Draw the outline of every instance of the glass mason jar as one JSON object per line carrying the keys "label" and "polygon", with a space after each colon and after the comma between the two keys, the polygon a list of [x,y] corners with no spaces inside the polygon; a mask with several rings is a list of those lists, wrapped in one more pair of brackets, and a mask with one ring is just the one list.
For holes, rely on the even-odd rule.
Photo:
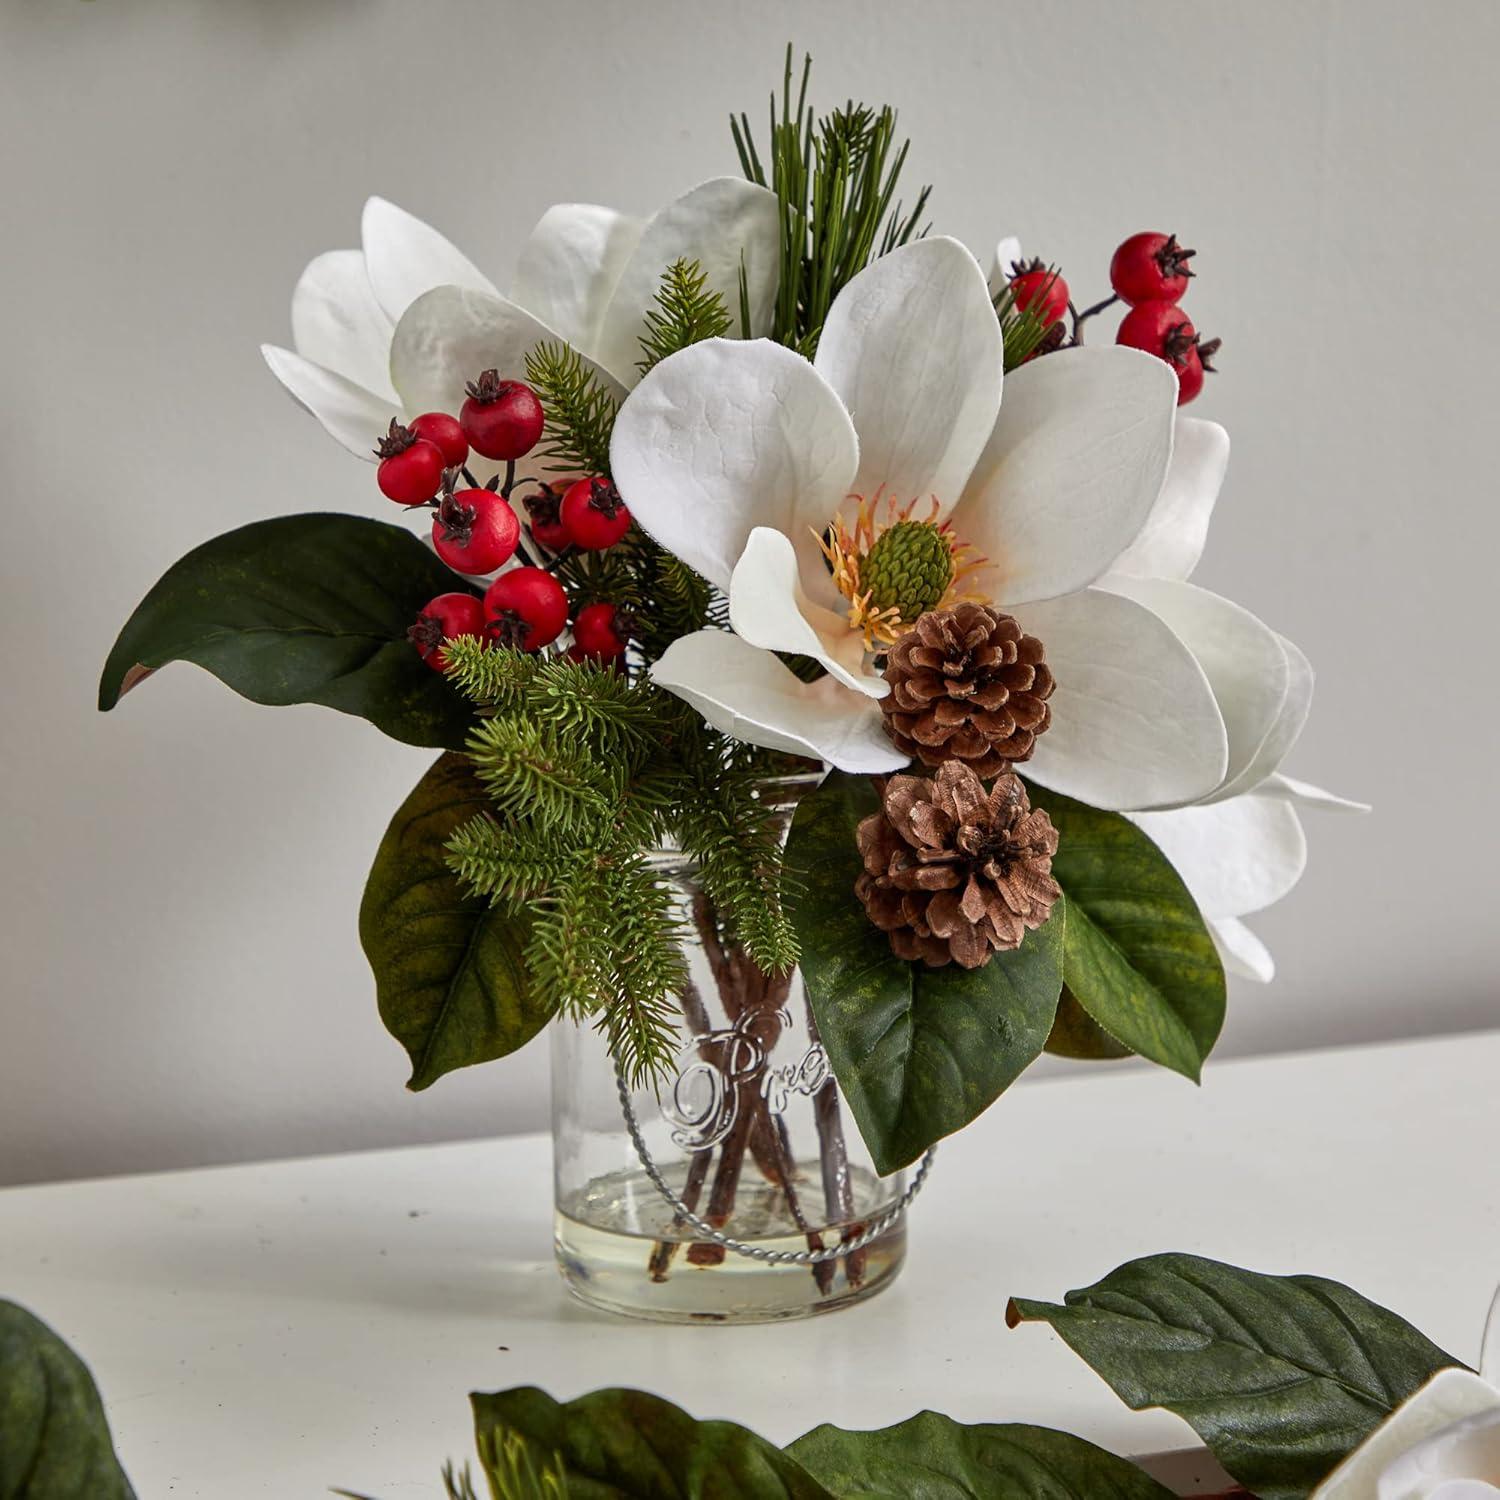
{"label": "glass mason jar", "polygon": [[[661,1089],[631,1092],[627,1115],[616,1070],[598,1030],[560,1020],[551,1027],[556,1257],[564,1282],[585,1303],[619,1313],[666,1322],[757,1322],[805,1316],[852,1304],[888,1286],[905,1260],[905,1172],[879,1178],[842,1100],[804,997],[800,975],[768,977],[724,937],[690,860],[664,850],[656,865],[679,906],[690,978],[682,995],[677,1072]],[[817,784],[817,776],[767,782],[766,795],[788,824],[798,796]]]}

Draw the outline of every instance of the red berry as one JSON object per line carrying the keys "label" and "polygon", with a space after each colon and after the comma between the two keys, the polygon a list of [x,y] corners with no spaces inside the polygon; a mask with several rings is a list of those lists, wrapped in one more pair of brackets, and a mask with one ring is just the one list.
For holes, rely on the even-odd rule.
{"label": "red berry", "polygon": [[1201,393],[1205,378],[1205,369],[1196,347],[1188,351],[1187,357],[1177,368],[1179,387],[1177,403],[1180,406],[1193,400]]}
{"label": "red berry", "polygon": [[1133,306],[1156,300],[1175,302],[1180,299],[1194,273],[1187,263],[1196,252],[1178,245],[1175,235],[1144,231],[1128,238],[1115,251],[1110,264],[1110,280],[1114,291],[1127,303]]}
{"label": "red berry", "polygon": [[1034,307],[1046,326],[1055,324],[1067,314],[1070,292],[1066,281],[1039,261],[1033,261],[1017,272],[1009,282],[1016,308],[1026,310]]}
{"label": "red berry", "polygon": [[598,602],[584,606],[578,613],[572,627],[576,649],[582,658],[599,661],[611,661],[623,656],[627,647],[629,635],[628,623],[619,613],[614,603]]}
{"label": "red berry", "polygon": [[500,379],[497,370],[491,369],[483,372],[477,381],[467,384],[468,397],[460,410],[459,421],[469,443],[476,452],[490,459],[510,461],[521,458],[534,447],[540,438],[544,423],[543,409],[535,393],[521,382]]}
{"label": "red berry", "polygon": [[631,523],[631,517],[612,482],[600,475],[576,481],[566,492],[561,503],[560,516],[571,541],[583,550],[604,550],[616,544],[625,534]]}
{"label": "red berry", "polygon": [[572,540],[561,518],[561,499],[565,485],[542,483],[536,493],[522,498],[522,502],[526,510],[532,537],[550,551],[559,552],[569,546]]}
{"label": "red berry", "polygon": [[407,633],[424,661],[436,670],[445,670],[446,654],[441,648],[444,642],[459,637],[483,638],[485,616],[484,605],[470,593],[452,592],[437,596],[426,604]]}
{"label": "red berry", "polygon": [[393,418],[387,431],[374,451],[381,460],[377,470],[377,482],[382,493],[395,502],[410,506],[425,504],[433,499],[441,484],[445,465],[442,451],[433,443],[422,438]]}
{"label": "red berry", "polygon": [[447,467],[461,468],[468,459],[469,445],[460,422],[448,413],[432,412],[416,416],[407,426],[420,437],[436,445],[442,453]]}
{"label": "red berry", "polygon": [[503,645],[534,651],[553,642],[566,626],[568,608],[566,595],[557,580],[541,568],[522,566],[503,574],[490,585],[483,599],[489,637]]}
{"label": "red berry", "polygon": [[434,549],[443,561],[459,572],[474,575],[492,573],[514,555],[519,542],[520,524],[513,510],[504,497],[489,489],[468,489],[444,496],[433,522],[432,537]]}
{"label": "red berry", "polygon": [[1171,364],[1179,378],[1178,405],[1194,400],[1202,389],[1204,372],[1213,370],[1206,360],[1218,351],[1221,342],[1216,339],[1203,344],[1189,318],[1175,303],[1154,300],[1135,307],[1123,319],[1116,336],[1116,343],[1141,349]]}

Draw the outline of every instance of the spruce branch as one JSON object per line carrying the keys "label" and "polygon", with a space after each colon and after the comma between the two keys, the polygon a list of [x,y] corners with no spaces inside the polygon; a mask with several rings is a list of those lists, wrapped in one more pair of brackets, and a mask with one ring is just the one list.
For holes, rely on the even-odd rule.
{"label": "spruce branch", "polygon": [[654,304],[645,314],[646,328],[639,341],[644,356],[636,365],[643,377],[661,360],[702,340],[724,336],[733,322],[723,296],[708,284],[707,276],[698,261],[680,258],[665,269],[654,297]]}
{"label": "spruce branch", "polygon": [[444,643],[445,669],[450,680],[476,704],[503,712],[521,709],[540,663],[537,655],[509,647],[489,644],[470,637],[458,637]]}
{"label": "spruce branch", "polygon": [[525,363],[527,383],[537,392],[545,413],[544,438],[539,453],[553,472],[609,476],[609,443],[617,411],[617,400],[579,353],[566,343],[543,343],[527,355]]}
{"label": "spruce branch", "polygon": [[481,722],[470,736],[466,749],[496,808],[506,816],[567,837],[585,838],[607,825],[621,791],[618,768],[602,763],[588,747],[546,723],[522,717],[498,717]]}
{"label": "spruce branch", "polygon": [[568,845],[554,837],[546,837],[531,828],[513,823],[503,827],[491,814],[481,812],[457,828],[446,841],[446,860],[450,869],[471,889],[495,902],[522,903],[547,893],[565,876],[571,863]]}

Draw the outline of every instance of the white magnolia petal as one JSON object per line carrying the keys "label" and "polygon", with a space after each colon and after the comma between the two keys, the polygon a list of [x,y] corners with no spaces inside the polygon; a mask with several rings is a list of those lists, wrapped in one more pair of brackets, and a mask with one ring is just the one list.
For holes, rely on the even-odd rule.
{"label": "white magnolia petal", "polygon": [[386,430],[392,417],[401,415],[395,404],[379,397],[348,380],[287,350],[271,345],[261,345],[261,352],[271,370],[297,401],[347,450],[373,463],[375,445]]}
{"label": "white magnolia petal", "polygon": [[[392,341],[391,378],[411,413],[435,410],[458,412],[464,400],[466,384],[488,369],[497,369],[502,378],[524,378],[525,358],[539,343],[560,341],[558,333],[512,302],[498,295],[443,285],[418,297],[399,321]],[[623,391],[603,372],[596,372],[614,395],[623,397]]]}
{"label": "white magnolia petal", "polygon": [[1160,492],[1171,454],[1177,381],[1168,363],[1135,349],[1112,347],[1065,349],[1024,364],[1008,376],[999,420],[952,519],[958,534],[988,560],[975,582],[984,593],[1010,604],[1058,597],[1098,580],[1138,534]]}
{"label": "white magnolia petal", "polygon": [[796,552],[788,536],[765,526],[753,529],[730,579],[729,602],[730,624],[737,635],[761,649],[811,656],[849,688],[876,698],[884,697],[890,688],[883,676],[865,669],[863,635],[850,629],[845,618],[810,601],[802,586]]}
{"label": "white magnolia petal", "polygon": [[676,639],[650,669],[651,680],[690,703],[713,728],[745,742],[822,760],[851,773],[874,774],[896,770],[908,762],[885,734],[881,712],[872,699],[848,689],[831,677],[812,684],[803,683],[775,657],[728,632],[707,629]]}
{"label": "white magnolia petal", "polygon": [[1239,977],[1261,983],[1271,983],[1275,974],[1274,958],[1262,940],[1237,917],[1222,917],[1204,920],[1226,970]]}
{"label": "white magnolia petal", "polygon": [[951,511],[993,429],[1003,381],[1003,340],[982,272],[971,253],[955,239],[937,236],[913,242],[875,260],[840,291],[825,321],[814,363],[846,405],[859,436],[861,461],[855,487],[867,500],[881,490],[897,502],[936,497],[944,514]]}
{"label": "white magnolia petal", "polygon": [[857,440],[848,416],[834,392],[805,359],[770,341],[703,340],[659,363],[630,394],[616,418],[611,448],[612,475],[634,517],[647,533],[720,589],[725,589],[753,528],[767,525],[792,537],[807,578],[822,568],[814,530],[821,531],[849,489],[858,461]]}
{"label": "white magnolia petal", "polygon": [[1314,673],[1310,662],[1303,652],[1285,637],[1277,636],[1277,641],[1284,654],[1288,668],[1287,693],[1275,723],[1249,764],[1220,791],[1219,797],[1233,796],[1259,787],[1274,773],[1295,745],[1307,721],[1313,696]]}
{"label": "white magnolia petal", "polygon": [[449,285],[494,294],[497,288],[448,240],[429,225],[387,200],[375,196],[366,201],[362,217],[362,241],[370,282],[379,303],[393,323],[399,322],[404,312],[418,297],[436,287]]}
{"label": "white magnolia petal", "polygon": [[291,314],[294,347],[301,356],[396,404],[396,395],[389,376],[390,342],[395,327],[374,296],[361,250],[334,250],[317,257],[307,266],[294,289]]}
{"label": "white magnolia petal", "polygon": [[652,306],[664,272],[679,258],[697,262],[711,287],[719,292],[739,328],[740,273],[743,260],[749,293],[752,337],[769,331],[780,264],[780,222],[775,194],[740,178],[722,177],[704,182],[665,207],[649,221],[619,277],[600,329],[595,358],[628,385],[635,379],[645,314]]}
{"label": "white magnolia petal", "polygon": [[1013,266],[1022,261],[1023,255],[1021,244],[1016,236],[1003,236],[997,241],[988,282],[991,297],[997,297],[1005,289],[1011,278]]}
{"label": "white magnolia petal", "polygon": [[1132,814],[1132,820],[1152,838],[1184,880],[1205,917],[1213,920],[1248,915],[1280,900],[1294,887],[1306,866],[1306,838],[1295,809],[1284,800],[1248,795],[1217,803]]}
{"label": "white magnolia petal", "polygon": [[1496,1288],[1487,1315],[1481,1342],[1481,1354],[1478,1367],[1481,1377],[1493,1386],[1500,1381],[1500,1287]]}
{"label": "white magnolia petal", "polygon": [[1102,586],[1139,602],[1163,620],[1189,649],[1208,677],[1228,732],[1229,754],[1225,784],[1215,795],[1219,799],[1243,788],[1238,784],[1252,772],[1250,783],[1263,779],[1291,746],[1275,742],[1268,754],[1265,747],[1283,720],[1291,679],[1288,656],[1277,634],[1244,608],[1195,585],[1170,579],[1132,578],[1111,573]]}
{"label": "white magnolia petal", "polygon": [[1308,782],[1289,777],[1276,771],[1254,788],[1256,795],[1283,798],[1300,807],[1319,810],[1366,813],[1371,811],[1371,804],[1346,798]]}
{"label": "white magnolia petal", "polygon": [[1417,1444],[1457,1422],[1500,1410],[1500,1392],[1472,1372],[1454,1367],[1444,1369],[1413,1394],[1316,1488],[1309,1500],[1381,1500],[1380,1482],[1385,1471]]}
{"label": "white magnolia petal", "polygon": [[1058,684],[1051,700],[1052,726],[1039,739],[1026,772],[1044,785],[1102,808],[1119,809],[1168,806],[1206,796],[1221,783],[1228,758],[1227,733],[1208,680],[1187,648],[1153,612],[1117,594],[1091,589],[1062,598],[1025,605],[1014,612],[1026,630],[1042,639]]}
{"label": "white magnolia petal", "polygon": [[1377,1483],[1377,1500],[1500,1500],[1500,1405],[1493,1409],[1472,1414],[1418,1441],[1384,1469]]}
{"label": "white magnolia petal", "polygon": [[1229,435],[1218,423],[1178,415],[1172,457],[1162,490],[1139,535],[1116,561],[1112,571],[1138,576],[1185,580],[1192,574],[1203,552],[1214,507],[1226,473],[1230,450]]}
{"label": "white magnolia petal", "polygon": [[558,331],[576,349],[591,354],[597,346],[607,307],[626,263],[640,241],[646,221],[596,204],[560,204],[547,209],[522,247],[512,287],[512,299]]}

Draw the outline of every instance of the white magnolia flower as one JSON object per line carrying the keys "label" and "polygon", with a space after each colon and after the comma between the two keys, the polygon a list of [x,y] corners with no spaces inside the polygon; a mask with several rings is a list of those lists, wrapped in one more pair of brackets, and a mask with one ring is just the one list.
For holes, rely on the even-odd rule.
{"label": "white magnolia flower", "polygon": [[1441,1371],[1397,1409],[1312,1493],[1311,1500],[1500,1500],[1500,1322],[1498,1293],[1487,1323],[1479,1375],[1456,1367]]}
{"label": "white magnolia flower", "polygon": [[679,258],[696,260],[730,307],[738,307],[741,257],[746,271],[753,328],[768,327],[779,263],[777,207],[773,193],[737,178],[721,178],[702,183],[647,220],[593,205],[563,204],[547,210],[521,251],[509,298],[439,232],[384,199],[371,198],[363,209],[361,250],[332,250],[312,260],[296,286],[291,307],[294,351],[263,345],[266,362],[289,391],[345,448],[366,459],[393,416],[410,417],[429,410],[458,411],[466,383],[488,367],[519,379],[527,353],[540,343],[566,341],[604,372],[617,395],[634,383],[639,334],[664,270]]}
{"label": "white magnolia flower", "polygon": [[[939,526],[967,562],[953,587],[1007,609],[1044,642],[1057,681],[1051,726],[1026,769],[1039,782],[1103,808],[1151,810],[1234,794],[1243,779],[1273,771],[1293,672],[1276,636],[1246,612],[1203,591],[1126,571],[1149,565],[1132,550],[1158,532],[1148,563],[1178,547],[1199,516],[1175,519],[1218,461],[1215,443],[1187,441],[1174,459],[1176,380],[1166,363],[1118,346],[1058,351],[1004,376],[1002,339],[982,270],[957,241],[933,236],[880,258],[851,281],[832,306],[813,363],[769,342],[708,341],[662,361],[628,398],[615,425],[613,476],[642,527],[727,593],[733,633],[706,632],[677,641],[654,666],[654,679],[696,705],[714,725],[752,742],[799,750],[852,771],[886,771],[905,763],[882,732],[877,699],[886,691],[866,649],[884,626],[881,603],[855,591],[847,549],[867,557],[883,535],[878,502],[917,502],[909,522]],[[799,683],[771,652],[811,656],[829,675],[811,687]],[[1272,657],[1280,665],[1269,690],[1262,675]]]}

